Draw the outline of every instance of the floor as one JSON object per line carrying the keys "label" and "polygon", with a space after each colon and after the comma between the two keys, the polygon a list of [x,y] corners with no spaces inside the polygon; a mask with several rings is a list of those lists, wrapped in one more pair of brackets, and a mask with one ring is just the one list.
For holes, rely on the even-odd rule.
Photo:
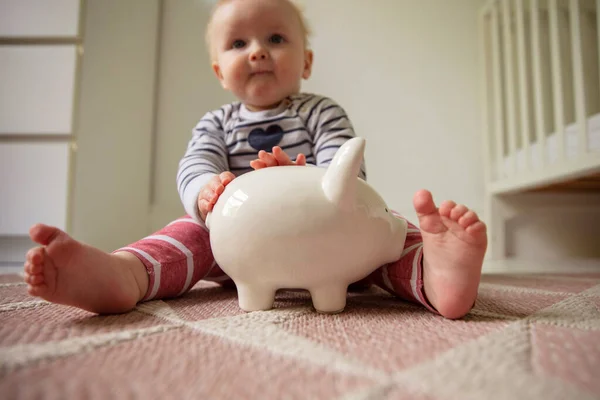
{"label": "floor", "polygon": [[[541,273],[545,272],[552,273],[562,272],[571,273],[579,273],[600,272],[600,259],[576,259],[554,260],[545,260],[541,261],[517,259],[508,259],[506,260],[488,260],[484,263],[483,272],[486,274],[509,273]],[[15,264],[0,265],[0,274],[22,273],[22,265]]]}
{"label": "floor", "polygon": [[142,303],[128,314],[101,316],[31,298],[19,276],[0,276],[0,391],[5,399],[143,398],[148,400],[169,398],[354,399],[485,399],[489,400],[518,399],[546,400],[581,399],[600,399],[600,346],[600,272],[583,274],[486,274],[482,279],[478,300],[469,314],[461,320],[447,320],[418,305],[407,303],[376,289],[349,294],[347,306],[343,313],[332,315],[315,313],[306,292],[280,292],[273,310],[244,313],[239,307],[235,291],[203,282],[181,297]]}

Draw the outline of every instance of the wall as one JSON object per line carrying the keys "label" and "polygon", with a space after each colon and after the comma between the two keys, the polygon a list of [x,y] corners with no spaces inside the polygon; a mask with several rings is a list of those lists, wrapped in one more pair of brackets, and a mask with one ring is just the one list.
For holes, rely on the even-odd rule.
{"label": "wall", "polygon": [[204,45],[204,31],[208,18],[208,8],[205,1],[195,0],[164,0],[162,18],[158,83],[158,100],[156,114],[156,131],[153,172],[151,230],[158,230],[173,219],[184,213],[177,191],[175,180],[178,163],[191,137],[193,127],[206,112],[219,108],[223,104],[235,100],[228,92],[223,91],[212,71],[209,58]]}
{"label": "wall", "polygon": [[[382,194],[390,206],[414,220],[411,195],[421,187],[430,189],[438,200],[449,198],[465,203],[481,212],[483,207],[483,185],[478,77],[477,11],[481,0],[454,0],[450,2],[435,0],[380,0],[373,2],[338,0],[304,0],[303,4],[313,32],[312,45],[315,52],[314,74],[302,89],[327,95],[339,102],[348,112],[359,135],[367,139],[367,161],[369,180]],[[163,33],[161,52],[159,103],[153,217],[153,227],[158,228],[183,212],[176,193],[174,179],[178,162],[190,137],[192,127],[204,113],[231,99],[219,86],[211,71],[203,44],[206,9],[202,1],[167,0],[164,4]]]}
{"label": "wall", "polygon": [[391,207],[415,220],[411,198],[417,189],[426,188],[432,191],[436,200],[451,199],[464,203],[481,213],[483,208],[482,136],[480,118],[477,12],[482,2],[478,0],[441,1],[437,0],[379,0],[375,2],[351,2],[343,0],[305,0],[305,9],[314,32],[315,69],[313,77],[304,85],[304,89],[325,94],[335,99],[347,110],[359,135],[367,139],[367,156],[368,179],[381,193]]}
{"label": "wall", "polygon": [[[329,95],[346,108],[360,136],[366,137],[369,179],[393,208],[415,220],[410,198],[421,186],[432,190],[437,201],[450,198],[483,212],[483,175],[480,114],[477,11],[484,0],[375,0],[371,2],[335,0],[304,0],[306,12],[314,32],[315,70],[303,89]],[[183,213],[175,188],[175,170],[196,122],[207,111],[233,99],[220,88],[211,71],[202,39],[208,11],[205,0],[105,0],[85,2],[84,49],[80,86],[79,113],[76,119],[77,150],[73,164],[73,192],[70,211],[71,233],[79,239],[109,251],[146,235]],[[556,209],[532,214],[511,222],[510,254],[519,255],[596,255],[597,231],[588,214],[574,208],[574,217],[558,215],[540,225],[539,220],[556,213]],[[7,242],[0,253],[7,253],[16,246]],[[565,240],[564,226],[570,227],[569,240]],[[557,252],[558,242],[567,244]]]}
{"label": "wall", "polygon": [[[311,44],[315,54],[314,74],[304,85],[302,89],[331,96],[347,110],[359,135],[367,138],[367,159],[369,182],[377,188],[391,206],[416,222],[411,200],[414,192],[420,188],[430,188],[436,200],[450,199],[467,204],[482,215],[484,190],[482,147],[479,47],[477,16],[482,0],[454,0],[450,2],[435,0],[378,0],[370,3],[344,0],[303,0],[302,4],[313,32]],[[152,216],[152,228],[156,230],[183,212],[175,188],[174,178],[178,162],[190,137],[190,131],[202,114],[232,99],[230,95],[222,91],[210,68],[203,42],[207,11],[204,1],[165,0],[163,9],[157,128]],[[556,207],[527,215],[510,223],[509,254],[528,258],[593,255],[592,246],[578,242],[578,232],[589,231],[588,238],[593,241],[593,234],[577,209],[574,216],[559,216]]]}
{"label": "wall", "polygon": [[82,65],[78,122],[76,128],[78,149],[75,155],[72,211],[72,235],[78,239],[107,251],[111,251],[143,236],[148,233],[148,225],[151,176],[150,172],[155,100],[155,84],[158,28],[160,13],[159,0],[103,0],[86,2],[84,36],[84,53]]}
{"label": "wall", "polygon": [[[339,0],[304,0],[304,6],[313,31],[312,46],[315,51],[315,73],[302,89],[329,95],[346,108],[359,135],[367,138],[367,159],[369,182],[377,188],[392,207],[415,221],[411,201],[413,193],[420,188],[431,189],[437,201],[449,198],[468,205],[482,214],[484,192],[479,74],[477,11],[483,0],[420,0],[378,0],[369,3]],[[88,2],[81,110],[75,185],[74,233],[77,238],[108,250],[124,245],[157,229],[183,213],[175,185],[177,164],[190,138],[192,128],[204,113],[232,100],[231,95],[222,91],[211,70],[202,39],[209,10],[204,0],[112,1]],[[537,238],[540,231],[556,228],[531,228],[551,211],[511,223],[511,253],[527,255],[549,253]],[[587,223],[579,217],[569,222],[576,234],[578,228],[571,222]],[[573,246],[566,253],[572,254],[583,247]],[[548,246],[554,246],[560,235],[550,240]],[[553,225],[559,227],[563,221],[555,220]]]}

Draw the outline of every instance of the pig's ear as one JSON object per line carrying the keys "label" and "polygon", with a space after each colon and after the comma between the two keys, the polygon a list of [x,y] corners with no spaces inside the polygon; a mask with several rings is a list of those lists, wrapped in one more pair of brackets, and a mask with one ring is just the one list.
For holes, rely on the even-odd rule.
{"label": "pig's ear", "polygon": [[366,141],[362,138],[357,137],[347,141],[336,153],[323,178],[322,185],[325,194],[328,199],[345,210],[350,210],[353,208],[356,196],[357,178],[359,173],[363,158]]}

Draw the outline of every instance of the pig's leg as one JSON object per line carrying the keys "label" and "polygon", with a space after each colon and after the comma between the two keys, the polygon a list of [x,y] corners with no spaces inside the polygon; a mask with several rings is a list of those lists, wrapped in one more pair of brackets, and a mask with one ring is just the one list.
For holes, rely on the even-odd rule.
{"label": "pig's leg", "polygon": [[210,246],[209,234],[205,225],[187,216],[172,222],[157,232],[115,252],[127,252],[134,255],[143,263],[148,275],[148,288],[142,300],[160,299],[177,297],[188,291],[195,283],[209,275],[215,275],[210,271],[219,270],[215,263]]}
{"label": "pig's leg", "polygon": [[347,292],[348,285],[341,285],[337,284],[335,285],[328,285],[309,289],[311,295],[314,308],[321,313],[333,313],[331,314],[342,312],[346,306]]}
{"label": "pig's leg", "polygon": [[236,282],[237,291],[238,293],[239,305],[242,310],[250,312],[253,311],[267,310],[272,308],[275,299],[276,289],[268,286],[255,283],[246,283]]}

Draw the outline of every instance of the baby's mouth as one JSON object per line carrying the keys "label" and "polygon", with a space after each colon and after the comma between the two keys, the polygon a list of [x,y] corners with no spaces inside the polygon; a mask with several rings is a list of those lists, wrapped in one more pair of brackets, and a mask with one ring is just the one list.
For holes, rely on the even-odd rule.
{"label": "baby's mouth", "polygon": [[264,70],[258,70],[260,71],[255,71],[251,73],[251,76],[258,76],[270,74],[272,73],[272,71]]}

